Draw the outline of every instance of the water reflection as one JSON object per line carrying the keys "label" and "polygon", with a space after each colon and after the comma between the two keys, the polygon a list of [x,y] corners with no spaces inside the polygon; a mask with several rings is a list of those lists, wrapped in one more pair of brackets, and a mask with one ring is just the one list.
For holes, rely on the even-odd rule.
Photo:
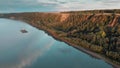
{"label": "water reflection", "polygon": [[[43,55],[46,51],[47,50],[52,46],[53,42],[54,41],[49,42],[49,44],[43,46],[45,47],[39,48],[34,48],[33,46],[29,46],[22,51],[19,55],[17,60],[14,64],[13,62],[13,65],[10,65],[10,68],[23,68],[23,67],[31,65],[31,63],[32,63],[39,57]],[[7,66],[6,68],[8,68]],[[16,62],[17,62],[17,63],[16,64]],[[4,66],[4,68],[5,68],[5,67]]]}
{"label": "water reflection", "polygon": [[[112,68],[112,67],[103,61],[92,58],[88,55],[70,46],[69,46],[63,42],[58,41],[54,39],[50,36],[49,36],[42,31],[39,30],[29,25],[19,21],[16,21],[4,19],[0,19],[0,54],[0,68]],[[21,33],[20,30],[24,28],[29,32],[27,33]]]}
{"label": "water reflection", "polygon": [[[53,41],[50,41],[49,43],[45,45],[41,48],[34,48],[37,46],[28,46],[20,50],[22,51],[18,52],[17,51],[17,55],[15,55],[10,58],[9,57],[10,60],[7,61],[7,60],[6,61],[5,63],[4,60],[0,61],[0,63],[2,63],[0,66],[0,68],[23,68],[23,67],[31,65],[31,63],[33,63],[37,58],[41,56],[53,45]],[[2,56],[7,58],[3,58],[5,59],[7,59],[9,58],[8,57],[4,56]],[[12,58],[13,57],[15,58]]]}
{"label": "water reflection", "polygon": [[[46,39],[45,36],[47,36],[42,34],[45,32],[40,32],[40,30],[38,34],[37,29],[36,31],[34,27],[32,30],[31,27],[32,26],[27,25],[29,26],[25,26],[22,24],[24,23],[16,22],[20,24],[16,25],[18,24],[14,25],[9,25],[4,27],[5,29],[6,30],[11,33],[9,33],[9,34],[5,31],[4,33],[3,30],[0,29],[0,33],[2,34],[0,37],[2,36],[2,38],[0,38],[1,42],[0,40],[1,44],[0,42],[0,68],[23,68],[23,67],[31,65],[31,63],[32,63],[40,56],[42,56],[53,44],[54,42],[55,41],[49,38]],[[30,33],[28,34],[22,34],[20,33],[18,28],[22,29],[21,28],[21,26],[24,26],[25,29],[28,29]],[[10,21],[12,20],[6,21],[2,19],[2,22],[5,22],[7,24],[13,23],[17,21]],[[43,42],[43,40],[46,40],[46,43]],[[9,31],[11,27],[11,29],[12,32],[11,32]],[[2,23],[0,23],[0,24],[4,24]],[[14,32],[12,31],[13,30],[15,31]],[[35,30],[34,32],[33,29]],[[16,27],[17,25],[17,29]],[[7,34],[5,34],[6,32]],[[15,29],[13,29],[12,29],[13,28]]]}

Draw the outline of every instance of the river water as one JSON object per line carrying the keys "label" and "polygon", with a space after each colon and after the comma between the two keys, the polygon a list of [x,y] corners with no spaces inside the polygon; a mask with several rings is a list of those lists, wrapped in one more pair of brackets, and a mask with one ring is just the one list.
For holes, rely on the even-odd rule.
{"label": "river water", "polygon": [[[7,19],[2,19],[1,17],[0,22],[0,68],[112,68],[112,66],[106,63],[102,60],[96,59],[70,46],[63,42],[56,40],[44,32],[44,31],[36,29],[36,28],[29,25],[25,23],[20,21],[16,21]],[[28,31],[28,33],[23,33],[19,30],[21,30],[24,29]]]}

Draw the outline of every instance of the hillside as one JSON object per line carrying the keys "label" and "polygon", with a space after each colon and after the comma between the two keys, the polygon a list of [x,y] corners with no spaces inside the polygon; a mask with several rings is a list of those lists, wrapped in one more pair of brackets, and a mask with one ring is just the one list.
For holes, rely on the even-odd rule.
{"label": "hillside", "polygon": [[0,18],[7,18],[11,19],[20,20],[24,21],[40,29],[42,29],[46,31],[51,34],[58,39],[67,42],[69,42],[78,46],[85,48],[89,50],[100,54],[106,57],[111,61],[117,64],[120,64],[120,10],[116,10],[118,9],[114,10],[102,10],[84,11],[77,11],[67,12],[49,13],[38,12],[24,13],[16,13],[4,14],[0,14]]}

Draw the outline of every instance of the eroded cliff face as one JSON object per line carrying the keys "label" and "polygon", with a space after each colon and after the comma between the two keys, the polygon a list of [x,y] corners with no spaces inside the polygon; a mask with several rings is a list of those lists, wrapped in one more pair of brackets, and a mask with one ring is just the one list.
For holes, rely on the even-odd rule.
{"label": "eroded cliff face", "polygon": [[[45,30],[49,30],[53,34],[58,37],[68,41],[76,45],[81,46],[88,49],[93,51],[96,52],[100,53],[106,56],[116,63],[120,63],[120,15],[119,10],[114,10],[112,11],[98,11],[95,13],[92,12],[94,11],[88,12],[90,11],[84,12],[67,12],[49,13],[42,13],[37,12],[31,13],[18,13],[4,14],[0,14],[0,17],[3,18],[8,18],[17,20],[21,20],[26,22],[38,28],[41,28]],[[114,12],[116,11],[116,13]]]}
{"label": "eroded cliff face", "polygon": [[95,14],[91,13],[90,15],[90,13],[88,14],[82,13],[84,14],[80,14],[74,13],[76,14],[72,13],[43,13],[35,12],[37,13],[33,12],[35,13],[18,13],[4,14],[0,14],[0,17],[2,17],[14,19],[18,19],[30,21],[36,21],[34,22],[39,21],[45,23],[65,23],[66,25],[66,21],[67,22],[71,23],[69,22],[77,23],[81,23],[85,22],[83,23],[90,22],[91,24],[96,23],[105,23],[110,24],[108,25],[112,27],[115,26],[115,24],[120,23],[120,19],[119,21],[120,17],[120,14],[119,13],[115,14],[111,13],[99,13]]}

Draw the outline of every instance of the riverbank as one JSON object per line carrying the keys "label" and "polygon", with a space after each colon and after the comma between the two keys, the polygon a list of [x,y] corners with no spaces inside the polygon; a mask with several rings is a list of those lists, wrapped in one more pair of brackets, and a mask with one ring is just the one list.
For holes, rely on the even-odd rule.
{"label": "riverbank", "polygon": [[[52,37],[56,39],[64,42],[71,46],[88,54],[96,58],[105,60],[108,63],[112,65],[117,68],[120,68],[119,57],[120,59],[119,52],[119,47],[114,45],[114,43],[110,44],[112,45],[111,47],[109,43],[107,42],[110,41],[109,36],[109,29],[107,30],[103,30],[108,28],[106,27],[109,25],[113,26],[112,25],[112,24],[114,25],[119,24],[118,20],[119,22],[118,14],[113,15],[112,13],[107,14],[109,13],[100,14],[98,13],[94,14],[90,12],[90,14],[82,13],[84,14],[79,14],[80,12],[76,14],[76,13],[77,12],[68,14],[60,13],[25,13],[21,13],[5,14],[0,18],[7,18],[22,21],[26,22],[31,25],[38,28],[38,29],[43,30],[48,34],[52,36]],[[115,38],[114,36],[111,36],[113,39],[116,38],[119,40],[119,31],[118,29],[116,34],[114,33],[112,34],[115,34]],[[118,26],[114,26],[117,30],[120,25]],[[115,45],[119,45],[119,41],[115,42],[118,43]],[[113,22],[111,21],[114,20]],[[113,30],[113,27],[111,27],[112,28]],[[88,23],[89,22],[91,23]]]}
{"label": "riverbank", "polygon": [[105,56],[101,55],[86,49],[82,47],[76,45],[70,42],[69,42],[66,40],[59,38],[54,34],[48,30],[46,30],[44,29],[45,32],[50,35],[54,38],[58,40],[62,41],[75,48],[85,53],[89,54],[89,55],[98,59],[102,59],[103,60],[107,63],[112,65],[113,67],[114,68],[120,68],[120,66],[110,61],[109,59],[105,58]]}
{"label": "riverbank", "polygon": [[[114,63],[109,59],[105,57],[105,56],[94,52],[84,48],[80,46],[74,44],[62,38],[61,39],[58,35],[57,36],[55,32],[49,29],[48,29],[45,27],[39,25],[39,27],[37,24],[33,24],[32,22],[23,21],[26,22],[34,27],[36,27],[38,29],[42,30],[46,33],[54,38],[54,39],[64,42],[69,45],[85,53],[89,54],[89,55],[98,59],[102,59],[103,60],[107,63],[113,66],[113,68],[120,68],[120,66]],[[22,20],[21,19],[21,21],[22,21]]]}

